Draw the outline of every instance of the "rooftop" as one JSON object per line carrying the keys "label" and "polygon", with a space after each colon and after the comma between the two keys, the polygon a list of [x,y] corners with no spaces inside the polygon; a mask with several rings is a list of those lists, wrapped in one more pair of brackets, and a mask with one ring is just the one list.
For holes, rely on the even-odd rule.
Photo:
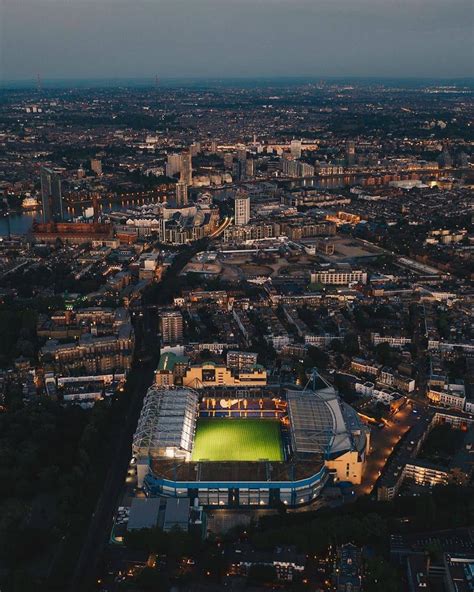
{"label": "rooftop", "polygon": [[[289,416],[293,434],[294,445],[296,454],[336,455],[353,449],[352,433],[347,424],[341,401],[332,387],[327,387],[317,391],[302,391],[288,390],[287,395]],[[357,430],[361,429],[360,424],[354,425]],[[353,416],[349,415],[348,419],[355,422]]]}
{"label": "rooftop", "polygon": [[190,453],[193,445],[195,427],[198,411],[198,395],[194,390],[187,388],[163,388],[152,386],[146,394],[142,410],[134,437],[132,446],[134,453],[140,456],[163,456],[169,454],[174,454],[178,449],[184,453]]}
{"label": "rooftop", "polygon": [[166,352],[160,356],[159,362],[157,368],[158,371],[173,371],[176,364],[180,363],[184,364],[188,364],[189,360],[188,356],[180,356],[172,352]]}
{"label": "rooftop", "polygon": [[140,498],[134,497],[132,500],[127,528],[128,530],[132,530],[146,528],[152,528],[156,526],[158,520],[158,516],[160,508],[160,498]]}

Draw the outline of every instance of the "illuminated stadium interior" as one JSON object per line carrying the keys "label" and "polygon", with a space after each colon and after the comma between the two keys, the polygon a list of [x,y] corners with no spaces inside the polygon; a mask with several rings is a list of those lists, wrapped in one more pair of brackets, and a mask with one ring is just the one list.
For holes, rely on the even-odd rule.
{"label": "illuminated stadium interior", "polygon": [[274,507],[280,503],[293,507],[311,502],[317,497],[331,474],[336,479],[357,481],[368,445],[367,432],[352,408],[341,401],[332,387],[321,381],[317,390],[297,390],[285,389],[278,395],[267,390],[249,393],[233,390],[218,393],[207,391],[205,395],[187,387],[151,387],[147,393],[133,442],[133,452],[137,459],[138,485],[150,496],[159,495],[198,498],[202,505],[231,507],[256,506]]}
{"label": "illuminated stadium interior", "polygon": [[192,458],[193,462],[204,461],[276,461],[280,462],[284,460],[282,446],[279,421],[270,419],[255,419],[199,418],[197,422]]}

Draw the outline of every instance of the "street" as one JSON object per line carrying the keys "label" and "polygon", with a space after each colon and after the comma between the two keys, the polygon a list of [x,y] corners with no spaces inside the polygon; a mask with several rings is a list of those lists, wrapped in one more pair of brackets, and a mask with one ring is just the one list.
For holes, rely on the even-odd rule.
{"label": "street", "polygon": [[417,412],[420,407],[417,403],[410,401],[387,421],[387,425],[383,428],[374,427],[371,431],[371,451],[368,458],[363,478],[363,483],[355,487],[356,495],[367,495],[371,493],[375,484],[394,448],[403,436],[420,418],[420,414]]}

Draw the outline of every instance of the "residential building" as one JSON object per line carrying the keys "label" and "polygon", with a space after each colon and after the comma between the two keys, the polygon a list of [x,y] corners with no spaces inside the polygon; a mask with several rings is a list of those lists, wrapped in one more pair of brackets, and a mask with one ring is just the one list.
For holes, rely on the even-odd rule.
{"label": "residential building", "polygon": [[250,199],[248,195],[242,192],[237,192],[235,199],[235,210],[234,221],[237,226],[242,226],[247,225],[250,219]]}
{"label": "residential building", "polygon": [[172,177],[181,171],[181,155],[176,153],[168,154],[167,158],[166,169],[166,176]]}
{"label": "residential building", "polygon": [[461,381],[454,383],[446,383],[442,388],[438,387],[429,387],[427,394],[428,399],[445,407],[460,410],[464,410],[466,402],[466,395],[464,383]]}
{"label": "residential building", "polygon": [[91,169],[97,176],[101,176],[102,174],[102,162],[100,159],[96,158],[92,158],[90,162]]}
{"label": "residential building", "polygon": [[189,186],[192,185],[192,160],[191,153],[188,151],[182,153],[181,157],[180,180]]}
{"label": "residential building", "polygon": [[164,311],[160,317],[160,322],[161,340],[162,344],[178,344],[183,342],[183,317],[180,311]]}
{"label": "residential building", "polygon": [[398,336],[391,336],[387,335],[381,336],[379,333],[375,332],[371,334],[371,340],[374,346],[376,346],[382,343],[389,343],[390,347],[397,348],[401,348],[406,345],[411,343],[411,338],[406,337],[397,335]]}
{"label": "residential building", "polygon": [[335,590],[338,592],[362,592],[362,557],[361,550],[353,544],[349,543],[341,546],[337,549],[336,558],[334,566],[334,578]]}
{"label": "residential building", "polygon": [[186,183],[180,180],[176,185],[176,191],[175,198],[177,208],[188,205],[188,187]]}
{"label": "residential building", "polygon": [[302,141],[300,140],[295,139],[290,141],[290,153],[292,157],[297,159],[301,158],[302,148]]}
{"label": "residential building", "polygon": [[367,284],[367,273],[361,270],[340,269],[336,269],[318,270],[311,273],[311,283],[314,284],[345,285],[356,283]]}
{"label": "residential building", "polygon": [[278,580],[291,582],[295,575],[303,572],[306,564],[306,555],[297,553],[295,547],[281,547],[277,548],[271,552],[257,551],[249,547],[238,546],[233,550],[231,562],[231,574],[247,576],[253,566],[262,565],[274,567]]}
{"label": "residential building", "polygon": [[258,354],[256,353],[244,351],[240,351],[240,350],[227,351],[227,365],[229,368],[238,370],[238,371],[250,369],[257,364],[257,358]]}

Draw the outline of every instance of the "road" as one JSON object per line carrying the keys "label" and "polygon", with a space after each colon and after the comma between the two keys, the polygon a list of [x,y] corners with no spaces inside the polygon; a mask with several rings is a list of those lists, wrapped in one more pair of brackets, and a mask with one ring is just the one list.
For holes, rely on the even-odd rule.
{"label": "road", "polygon": [[226,217],[216,230],[213,231],[209,236],[210,239],[218,238],[230,225],[234,218],[230,218]]}
{"label": "road", "polygon": [[357,495],[371,494],[373,488],[394,448],[403,436],[419,419],[420,413],[414,413],[413,408],[415,412],[420,405],[409,402],[392,417],[388,421],[388,425],[381,429],[374,427],[371,431],[371,451],[368,457],[363,477],[363,483],[355,488]]}
{"label": "road", "polygon": [[97,565],[111,528],[114,510],[125,481],[129,464],[132,438],[137,424],[145,392],[152,381],[153,371],[152,367],[144,364],[139,364],[138,383],[133,393],[129,410],[124,420],[124,424],[116,445],[114,456],[100,496],[90,522],[89,527],[69,588],[69,592],[83,592],[91,588],[94,581]]}

